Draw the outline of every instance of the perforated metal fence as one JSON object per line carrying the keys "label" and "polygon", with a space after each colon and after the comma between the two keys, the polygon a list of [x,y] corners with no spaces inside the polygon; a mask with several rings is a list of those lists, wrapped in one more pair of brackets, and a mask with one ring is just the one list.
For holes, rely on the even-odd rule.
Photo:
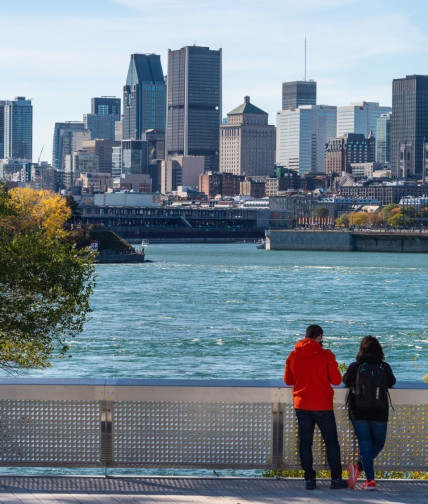
{"label": "perforated metal fence", "polygon": [[[300,469],[297,445],[297,428],[292,401],[292,389],[277,381],[218,381],[74,380],[0,379],[0,466],[81,467],[102,467],[278,469]],[[375,463],[378,470],[428,470],[428,385],[403,383],[390,391],[394,409],[390,413],[387,444]],[[345,388],[336,388],[334,401],[343,465],[356,460],[358,447],[347,413]],[[322,438],[317,430],[314,441],[314,464],[317,469],[328,469]]]}

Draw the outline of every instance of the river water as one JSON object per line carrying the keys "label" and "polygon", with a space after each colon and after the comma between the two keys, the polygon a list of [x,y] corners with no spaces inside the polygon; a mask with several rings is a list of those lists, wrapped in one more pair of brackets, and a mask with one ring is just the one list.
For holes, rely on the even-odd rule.
{"label": "river water", "polygon": [[259,250],[252,244],[153,244],[146,249],[146,258],[155,262],[142,264],[97,265],[97,285],[91,301],[93,311],[83,333],[70,343],[72,358],[54,362],[50,369],[29,372],[28,376],[111,378],[149,378],[282,379],[284,361],[296,341],[301,338],[307,325],[317,323],[323,327],[325,346],[333,350],[339,363],[350,363],[355,357],[361,337],[370,334],[378,336],[399,381],[421,381],[428,370],[427,337],[428,289],[428,255],[375,253],[280,251]]}

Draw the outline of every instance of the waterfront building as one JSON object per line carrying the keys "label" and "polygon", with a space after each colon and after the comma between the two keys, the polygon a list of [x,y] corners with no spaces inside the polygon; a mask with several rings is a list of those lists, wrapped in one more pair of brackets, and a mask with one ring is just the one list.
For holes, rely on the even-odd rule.
{"label": "waterfront building", "polygon": [[350,165],[351,169],[351,173],[354,180],[372,178],[375,172],[385,169],[385,164],[380,163],[376,162],[364,162],[362,163],[351,163]]}
{"label": "waterfront building", "polygon": [[304,81],[283,82],[282,86],[282,110],[293,110],[303,105],[316,105],[317,84],[314,80]]}
{"label": "waterfront building", "polygon": [[387,113],[380,116],[377,121],[376,136],[376,162],[381,163],[391,163],[391,113]]}
{"label": "waterfront building", "polygon": [[[262,180],[258,179],[254,180],[250,177],[246,177],[244,181],[240,182],[239,186],[239,190],[238,195],[249,196],[258,199],[265,198],[266,194],[266,180]],[[246,206],[251,207],[251,204],[245,205],[244,201],[243,207],[245,208]],[[236,193],[232,195],[236,197]],[[266,204],[267,202],[265,199],[264,203]]]}
{"label": "waterfront building", "polygon": [[336,107],[324,105],[304,105],[294,110],[284,110],[277,113],[276,163],[296,171],[301,175],[306,172],[324,172],[325,144],[330,138],[334,138],[336,129]]}
{"label": "waterfront building", "polygon": [[83,122],[73,121],[68,121],[66,122],[59,122],[55,123],[54,134],[53,136],[52,163],[53,168],[57,170],[64,170],[65,156],[70,155],[75,151],[82,149],[83,140],[91,140],[91,133],[86,129]]}
{"label": "waterfront building", "polygon": [[116,121],[120,121],[121,109],[121,99],[116,97],[103,96],[101,97],[95,97],[91,99],[91,114],[100,115],[113,115]]}
{"label": "waterfront building", "polygon": [[369,163],[375,161],[375,138],[370,135],[368,139],[362,134],[349,133],[351,134],[346,134],[341,137],[328,140],[325,149],[325,173],[329,175],[340,175],[343,173],[351,173],[351,163]]}
{"label": "waterfront building", "polygon": [[394,79],[392,86],[392,107],[391,130],[391,166],[394,176],[398,178],[423,178],[423,145],[428,139],[428,75],[411,75],[404,78]]}
{"label": "waterfront building", "polygon": [[213,198],[217,195],[222,195],[222,186],[223,174],[218,172],[213,172],[209,171],[204,173],[199,176],[199,191],[205,194],[209,198]]}
{"label": "waterfront building", "polygon": [[222,93],[221,50],[212,50],[207,47],[187,46],[181,49],[168,51],[167,108],[166,158],[170,160],[172,156],[205,156],[205,170],[219,171],[219,130],[222,116],[221,107]]}
{"label": "waterfront building", "polygon": [[4,101],[0,111],[3,110],[3,122],[4,136],[3,157],[8,158],[32,160],[33,122],[33,109],[31,100],[24,97],[16,97],[15,100],[10,100]]}
{"label": "waterfront building", "polygon": [[76,183],[81,186],[83,192],[100,192],[104,193],[113,188],[113,180],[109,174],[101,173],[81,173]]}
{"label": "waterfront building", "polygon": [[390,113],[392,109],[388,106],[381,106],[376,102],[363,102],[352,103],[348,106],[343,106],[337,107],[337,137],[341,137],[345,134],[350,133],[355,133],[362,134],[367,138],[372,131],[373,136],[377,129],[377,121],[381,115]]}
{"label": "waterfront building", "polygon": [[165,80],[159,55],[153,54],[132,54],[129,67],[125,86],[123,88],[123,127],[122,136],[123,140],[140,140],[143,132],[149,129],[165,130],[166,110],[166,87]]}
{"label": "waterfront building", "polygon": [[251,103],[249,96],[245,96],[244,103],[227,114],[227,124],[220,126],[220,172],[238,175],[254,176],[271,175],[274,169],[275,155],[275,126],[268,125],[268,114]]}
{"label": "waterfront building", "polygon": [[149,174],[123,174],[113,180],[113,189],[119,191],[128,191],[144,193],[152,193],[152,181]]}
{"label": "waterfront building", "polygon": [[392,203],[397,204],[399,203],[401,199],[407,196],[420,197],[424,196],[428,194],[428,186],[426,185],[407,184],[386,182],[380,182],[376,180],[362,185],[345,185],[340,187],[339,191],[342,196],[352,198],[360,198],[377,199],[381,205],[385,206]]}

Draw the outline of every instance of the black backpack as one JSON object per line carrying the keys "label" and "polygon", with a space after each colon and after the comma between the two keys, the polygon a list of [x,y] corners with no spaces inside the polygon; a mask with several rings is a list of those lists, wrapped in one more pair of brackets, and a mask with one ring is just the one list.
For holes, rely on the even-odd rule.
{"label": "black backpack", "polygon": [[389,396],[385,368],[382,363],[370,363],[364,362],[358,368],[356,376],[356,384],[353,390],[355,397],[355,406],[359,409],[385,409],[388,405],[388,400]]}

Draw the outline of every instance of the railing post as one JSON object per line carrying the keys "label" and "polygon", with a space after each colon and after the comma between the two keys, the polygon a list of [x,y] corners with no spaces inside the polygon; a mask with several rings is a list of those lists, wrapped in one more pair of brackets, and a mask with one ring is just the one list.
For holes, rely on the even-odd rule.
{"label": "railing post", "polygon": [[106,468],[112,465],[113,459],[113,401],[100,401],[100,463]]}
{"label": "railing post", "polygon": [[272,419],[273,427],[272,431],[273,439],[273,458],[272,462],[274,469],[279,469],[282,467],[283,459],[283,421],[284,415],[283,406],[282,402],[272,403]]}

